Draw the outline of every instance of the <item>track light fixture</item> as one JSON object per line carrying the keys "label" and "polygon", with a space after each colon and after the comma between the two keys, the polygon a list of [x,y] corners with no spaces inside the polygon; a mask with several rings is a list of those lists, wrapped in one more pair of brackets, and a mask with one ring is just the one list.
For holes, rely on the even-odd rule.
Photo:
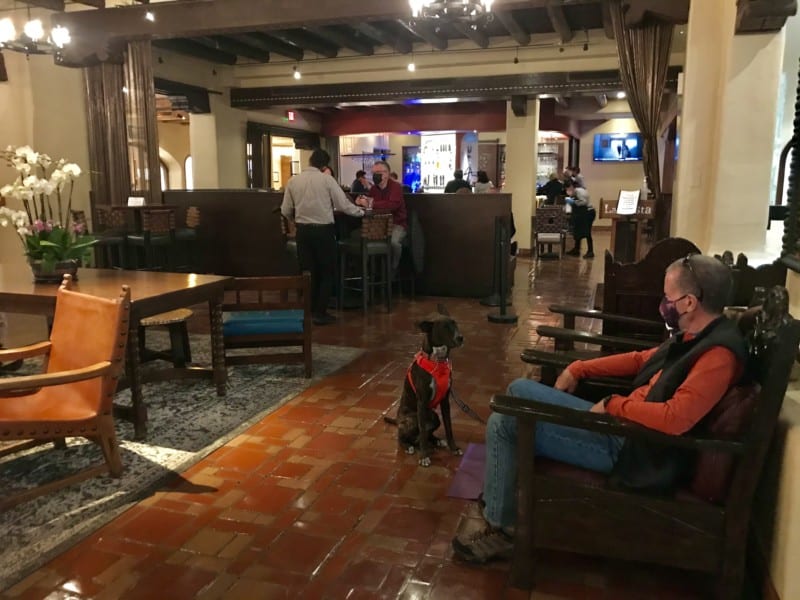
{"label": "track light fixture", "polygon": [[293,75],[294,79],[298,80],[301,79],[302,76],[296,64],[294,67],[293,65]]}
{"label": "track light fixture", "polygon": [[518,64],[519,62],[518,54],[519,50],[519,47],[517,47],[515,51],[515,56],[513,60],[513,64]]}

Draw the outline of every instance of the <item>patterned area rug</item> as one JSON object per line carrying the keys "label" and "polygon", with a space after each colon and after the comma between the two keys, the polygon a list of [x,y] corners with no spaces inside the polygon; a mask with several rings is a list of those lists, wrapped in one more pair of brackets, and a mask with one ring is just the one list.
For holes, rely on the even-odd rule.
{"label": "patterned area rug", "polygon": [[[3,548],[0,552],[0,590],[6,589],[57,554],[109,521],[156,488],[166,476],[185,470],[314,383],[354,360],[363,351],[349,347],[313,345],[313,380],[302,377],[302,365],[245,365],[229,367],[227,395],[219,398],[209,380],[190,380],[146,384],[145,391],[149,418],[147,439],[142,442],[133,441],[133,425],[119,419],[116,424],[125,471],[120,479],[97,477],[15,507],[0,515]],[[103,460],[98,446],[77,438],[69,438],[65,449],[57,450],[50,444],[0,459],[0,495],[30,487]],[[210,364],[207,338],[191,336],[192,356],[198,364]],[[155,333],[148,335],[148,346],[165,347],[167,339]],[[12,375],[30,374],[39,370],[35,361],[27,361],[22,370]],[[130,403],[129,391],[117,393],[116,401],[121,404]]]}

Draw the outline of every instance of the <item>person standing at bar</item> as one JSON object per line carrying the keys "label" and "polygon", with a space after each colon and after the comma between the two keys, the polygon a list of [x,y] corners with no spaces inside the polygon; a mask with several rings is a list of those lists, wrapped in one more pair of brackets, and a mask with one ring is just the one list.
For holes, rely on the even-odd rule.
{"label": "person standing at bar", "polygon": [[566,255],[580,256],[580,247],[582,239],[587,239],[587,252],[582,257],[586,259],[594,258],[593,247],[593,241],[591,232],[592,226],[596,216],[596,212],[591,203],[589,194],[584,188],[578,187],[573,181],[568,180],[565,186],[565,191],[567,195],[567,202],[572,205],[573,233],[575,244],[574,248],[567,252]]}
{"label": "person standing at bar", "polygon": [[[399,182],[390,177],[391,170],[387,161],[379,160],[374,163],[372,170],[374,184],[370,190],[369,195],[373,199],[372,208],[379,211],[389,211],[393,216],[393,227],[391,239],[392,251],[392,264],[393,274],[397,269],[400,261],[402,249],[402,243],[407,234],[407,212],[402,187]],[[367,199],[361,195],[355,202],[362,206],[367,206]]]}
{"label": "person standing at bar", "polygon": [[320,148],[311,153],[308,169],[291,178],[287,184],[281,208],[282,215],[288,219],[296,221],[298,258],[301,271],[309,271],[311,275],[312,297],[312,317],[314,325],[323,325],[335,322],[336,318],[326,311],[332,293],[337,253],[334,219],[334,209],[356,217],[363,217],[364,211],[352,203],[333,177],[321,172],[330,160],[329,154]]}

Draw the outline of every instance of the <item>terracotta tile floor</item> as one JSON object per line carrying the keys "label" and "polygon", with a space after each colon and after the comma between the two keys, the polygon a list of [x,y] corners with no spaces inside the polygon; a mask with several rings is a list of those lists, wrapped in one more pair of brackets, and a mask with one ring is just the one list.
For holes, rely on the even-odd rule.
{"label": "terracotta tile floor", "polygon": [[[555,553],[542,554],[538,589],[531,593],[508,588],[505,563],[477,569],[454,561],[448,542],[461,526],[478,524],[474,504],[444,495],[461,459],[439,451],[429,469],[418,468],[415,458],[398,451],[394,429],[381,419],[398,397],[406,368],[420,341],[413,323],[435,309],[437,298],[398,301],[394,313],[347,311],[337,324],[315,330],[315,342],[363,347],[367,353],[341,371],[318,383],[173,481],[3,594],[5,598],[181,599],[332,598],[470,599],[475,598],[699,598],[705,581],[687,573]],[[536,342],[535,325],[555,322],[546,309],[549,303],[567,300],[589,306],[597,282],[602,278],[603,261],[568,258],[540,263],[529,283],[530,260],[518,260],[513,301],[519,326],[488,324],[488,309],[472,299],[443,299],[467,341],[454,355],[455,385],[461,397],[484,417],[489,413],[488,400],[513,378],[530,372],[518,357],[521,349]],[[483,441],[483,426],[457,411],[453,423],[460,446]],[[598,234],[599,258],[608,235]]]}

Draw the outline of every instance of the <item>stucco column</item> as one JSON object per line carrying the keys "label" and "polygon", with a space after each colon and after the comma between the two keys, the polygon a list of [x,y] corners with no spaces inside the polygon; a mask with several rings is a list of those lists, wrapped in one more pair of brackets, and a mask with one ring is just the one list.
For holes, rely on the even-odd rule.
{"label": "stucco column", "polygon": [[539,99],[527,100],[526,116],[522,117],[515,116],[509,101],[507,105],[506,132],[506,161],[505,166],[506,174],[504,191],[512,194],[512,208],[516,229],[516,239],[521,249],[530,249],[531,225],[536,188],[536,177],[538,162],[537,150],[539,111]]}
{"label": "stucco column", "polygon": [[219,188],[219,178],[216,125],[214,114],[192,114],[190,120],[190,148],[192,158],[193,184],[194,189]]}
{"label": "stucco column", "polygon": [[719,0],[715,2],[691,2],[687,32],[687,44],[680,129],[680,146],[677,179],[674,188],[671,227],[671,235],[688,238],[705,251],[710,240],[711,221],[717,175],[723,107],[726,101],[737,101],[724,95],[731,46],[733,41],[737,8],[735,0]]}
{"label": "stucco column", "polygon": [[751,255],[763,250],[765,242],[767,218],[772,186],[772,159],[775,142],[778,106],[778,94],[783,58],[784,36],[782,32],[770,34],[736,36],[732,44],[725,87],[721,95],[722,122],[720,134],[719,161],[714,191],[708,252],[720,252],[726,249]]}

